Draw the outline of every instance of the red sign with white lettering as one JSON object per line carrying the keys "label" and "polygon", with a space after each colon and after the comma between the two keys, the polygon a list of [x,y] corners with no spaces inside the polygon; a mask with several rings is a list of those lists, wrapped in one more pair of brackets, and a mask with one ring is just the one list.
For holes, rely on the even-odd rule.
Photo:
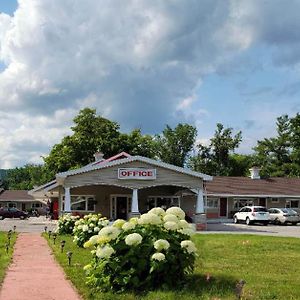
{"label": "red sign with white lettering", "polygon": [[136,168],[119,168],[118,171],[118,179],[127,179],[146,180],[152,180],[156,179],[156,169],[152,169]]}

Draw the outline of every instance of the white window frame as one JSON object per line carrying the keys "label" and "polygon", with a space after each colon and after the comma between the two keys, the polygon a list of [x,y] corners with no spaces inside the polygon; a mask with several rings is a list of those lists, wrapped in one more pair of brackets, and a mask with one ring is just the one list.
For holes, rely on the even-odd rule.
{"label": "white window frame", "polygon": [[[71,207],[70,207],[72,212],[95,212],[96,210],[96,204],[94,204],[94,209],[92,210],[88,210],[88,202],[89,198],[93,198],[93,201],[96,201],[96,199],[95,195],[75,195],[71,194]],[[73,203],[72,202],[72,198],[74,198],[75,197],[84,197],[85,199],[85,210],[78,210],[72,209],[72,204],[75,204]],[[64,201],[65,197],[63,194],[62,201],[62,212],[64,209]]]}
{"label": "white window frame", "polygon": [[[169,196],[165,195],[151,196],[151,195],[147,197],[147,205],[148,207],[149,199],[152,198],[154,199],[154,204],[155,206],[153,207],[157,207],[157,199],[160,198],[171,198],[171,206],[169,207],[176,206],[181,207],[181,197],[179,196]],[[174,201],[172,200],[176,199],[178,204],[179,205],[173,205]]]}
{"label": "white window frame", "polygon": [[[205,207],[203,208],[208,209],[215,208],[219,208],[219,198],[207,198],[206,200]],[[212,205],[209,205],[209,201],[210,202],[213,201],[214,205],[210,206]]]}
{"label": "white window frame", "polygon": [[[32,209],[37,208],[42,208],[43,207],[42,203],[38,202],[34,202],[36,203],[32,203],[31,207]],[[38,207],[36,206],[38,203],[39,206]]]}
{"label": "white window frame", "polygon": [[[248,198],[233,198],[233,204],[232,209],[235,210],[239,211],[242,208],[246,206],[253,206],[254,204],[254,199]],[[246,201],[246,204],[243,206],[238,205],[238,206],[236,209],[235,204],[237,202],[239,203],[241,201]]]}
{"label": "white window frame", "polygon": [[[299,199],[286,199],[285,207],[288,208],[299,208]],[[298,202],[298,206],[296,207],[291,207],[291,202],[293,201],[297,201]]]}
{"label": "white window frame", "polygon": [[271,203],[279,203],[279,198],[271,198]]}

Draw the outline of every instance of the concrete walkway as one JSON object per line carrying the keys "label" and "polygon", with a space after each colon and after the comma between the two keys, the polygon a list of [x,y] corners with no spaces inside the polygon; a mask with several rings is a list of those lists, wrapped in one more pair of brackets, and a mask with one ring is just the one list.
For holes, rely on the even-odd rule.
{"label": "concrete walkway", "polygon": [[45,239],[38,234],[30,233],[19,233],[15,246],[13,261],[8,270],[0,291],[0,299],[5,300],[79,300],[81,299],[68,280],[66,280],[62,268],[57,264]]}

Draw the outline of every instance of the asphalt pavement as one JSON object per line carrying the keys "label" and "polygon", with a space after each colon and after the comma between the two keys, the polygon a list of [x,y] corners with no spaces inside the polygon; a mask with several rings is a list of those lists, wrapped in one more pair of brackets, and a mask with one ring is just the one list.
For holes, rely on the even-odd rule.
{"label": "asphalt pavement", "polygon": [[34,232],[38,233],[40,232],[44,232],[45,228],[45,226],[47,226],[47,230],[55,231],[57,225],[57,221],[51,221],[42,216],[39,217],[29,217],[31,218],[25,220],[15,219],[8,219],[0,220],[0,231],[6,231],[13,230],[15,225],[16,227],[16,231],[19,232]]}
{"label": "asphalt pavement", "polygon": [[300,223],[296,226],[290,225],[276,225],[270,224],[266,226],[259,224],[248,225],[244,224],[224,223],[216,223],[207,225],[207,230],[199,233],[204,234],[220,233],[237,234],[246,234],[265,235],[274,236],[289,237],[293,237],[300,238]]}

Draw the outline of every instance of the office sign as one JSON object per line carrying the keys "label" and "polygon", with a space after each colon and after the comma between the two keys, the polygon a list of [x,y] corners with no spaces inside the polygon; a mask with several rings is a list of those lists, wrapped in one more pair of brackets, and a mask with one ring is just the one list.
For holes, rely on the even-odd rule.
{"label": "office sign", "polygon": [[156,179],[156,169],[152,169],[136,168],[119,168],[118,171],[118,179],[137,180],[152,180]]}

